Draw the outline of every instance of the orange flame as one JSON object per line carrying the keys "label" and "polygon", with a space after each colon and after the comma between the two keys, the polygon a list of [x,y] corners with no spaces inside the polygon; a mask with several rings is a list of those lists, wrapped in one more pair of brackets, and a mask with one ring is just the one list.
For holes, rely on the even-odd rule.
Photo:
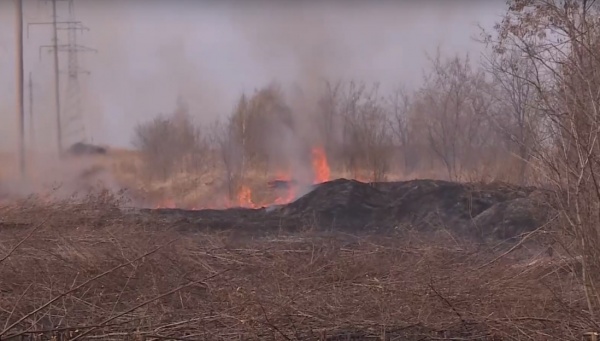
{"label": "orange flame", "polygon": [[322,147],[314,147],[312,150],[312,164],[315,175],[314,183],[316,184],[325,182],[330,180],[330,170],[327,159],[325,151]]}
{"label": "orange flame", "polygon": [[271,204],[278,205],[282,205],[287,204],[293,201],[296,195],[296,185],[291,183],[292,179],[291,172],[287,170],[286,171],[280,170],[275,171],[275,181],[285,181],[290,182],[285,193],[282,194],[275,198]]}
{"label": "orange flame", "polygon": [[251,190],[248,186],[244,185],[242,185],[238,194],[238,202],[241,208],[242,207],[255,207],[254,203],[252,201],[252,194]]}
{"label": "orange flame", "polygon": [[[250,187],[244,184],[240,188],[235,199],[230,201],[226,198],[212,200],[211,204],[191,207],[189,209],[195,210],[204,209],[220,209],[229,208],[235,206],[246,208],[258,208],[262,206],[268,206],[272,204],[278,205],[282,205],[290,203],[295,199],[298,192],[298,184],[292,180],[291,172],[288,170],[279,170],[275,171],[276,180],[290,181],[283,193],[279,192],[277,198],[267,200],[267,202],[256,202]],[[317,184],[329,181],[331,173],[324,147],[315,147],[311,149],[312,159],[312,165],[314,176],[313,183]],[[168,199],[160,202],[155,208],[174,208],[178,207],[176,202],[172,199]]]}
{"label": "orange flame", "polygon": [[290,187],[287,192],[284,196],[277,197],[274,202],[275,205],[282,205],[290,203],[293,201],[296,195],[296,188],[294,187]]}

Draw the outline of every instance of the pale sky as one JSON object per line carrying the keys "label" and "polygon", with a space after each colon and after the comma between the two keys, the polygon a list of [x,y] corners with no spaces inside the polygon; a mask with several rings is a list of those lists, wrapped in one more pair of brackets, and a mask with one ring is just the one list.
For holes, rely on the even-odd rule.
{"label": "pale sky", "polygon": [[[75,0],[76,16],[91,30],[79,36],[80,43],[99,51],[80,55],[80,65],[92,74],[80,76],[85,95],[82,100],[87,135],[96,143],[129,148],[134,126],[159,114],[172,111],[179,95],[187,102],[195,119],[206,122],[229,114],[238,96],[275,80],[285,85],[294,82],[309,88],[318,78],[378,81],[385,90],[401,84],[410,87],[418,86],[427,63],[425,52],[432,54],[440,43],[445,54],[470,53],[475,61],[484,48],[471,38],[479,33],[476,23],[490,29],[505,10],[505,1],[342,1],[243,1],[159,0],[145,1]],[[25,73],[32,72],[34,84],[34,108],[37,148],[53,150],[55,143],[52,70],[52,53],[38,53],[38,46],[51,44],[51,26],[33,26],[25,40]],[[14,149],[16,143],[15,14],[13,0],[0,0],[0,150]],[[25,4],[25,23],[51,21],[51,2],[39,0],[23,0]],[[66,20],[66,1],[59,1],[59,20]],[[60,53],[61,66],[65,67],[66,53]],[[60,32],[60,43],[66,43],[66,33]]]}

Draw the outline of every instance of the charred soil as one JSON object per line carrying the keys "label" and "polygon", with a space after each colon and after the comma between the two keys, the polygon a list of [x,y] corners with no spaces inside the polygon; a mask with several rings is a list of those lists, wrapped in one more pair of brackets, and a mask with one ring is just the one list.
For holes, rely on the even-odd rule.
{"label": "charred soil", "polygon": [[162,219],[176,224],[181,228],[189,231],[211,229],[231,229],[250,234],[258,234],[284,230],[291,231],[310,229],[364,234],[389,233],[414,229],[424,232],[449,231],[459,236],[472,238],[479,241],[512,239],[538,228],[547,222],[550,214],[547,204],[548,194],[533,187],[520,187],[503,183],[461,183],[433,180],[418,180],[398,182],[365,183],[353,180],[339,179],[317,185],[308,193],[289,204],[255,209],[234,208],[223,210],[196,210],[162,209],[136,211],[147,219]]}

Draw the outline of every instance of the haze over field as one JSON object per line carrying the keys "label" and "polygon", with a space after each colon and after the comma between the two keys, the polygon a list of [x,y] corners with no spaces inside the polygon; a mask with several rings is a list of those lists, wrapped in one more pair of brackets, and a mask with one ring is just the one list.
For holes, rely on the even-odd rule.
{"label": "haze over field", "polygon": [[[353,79],[381,83],[384,90],[403,84],[411,88],[421,82],[422,69],[429,65],[424,52],[434,54],[437,45],[442,45],[444,55],[469,52],[475,60],[483,47],[470,39],[479,33],[476,23],[490,29],[505,10],[505,1],[479,1],[423,2],[403,1],[374,3],[370,2],[299,2],[293,5],[275,1],[232,2],[180,1],[117,1],[77,0],[76,15],[91,30],[79,36],[81,44],[97,49],[97,53],[80,54],[82,67],[90,71],[91,76],[82,76],[85,95],[83,101],[88,137],[95,143],[130,148],[134,126],[159,114],[171,112],[180,96],[188,103],[192,117],[200,123],[229,115],[239,95],[262,87],[275,80],[286,86],[297,84],[307,91],[322,79]],[[55,147],[52,70],[52,54],[38,54],[38,46],[51,44],[51,26],[32,26],[25,40],[25,73],[33,73],[36,123],[37,148],[53,151]],[[16,143],[14,6],[12,1],[2,0],[0,6],[0,150],[14,150]],[[49,2],[25,0],[25,23],[51,21],[51,7]],[[67,14],[64,2],[59,2],[59,13]],[[63,65],[67,54],[61,53]],[[62,43],[67,38],[61,33]]]}
{"label": "haze over field", "polygon": [[600,217],[600,0],[400,1],[177,1],[25,0],[25,22],[49,22],[52,2],[60,4],[58,20],[64,25],[65,4],[76,4],[78,17],[91,29],[78,42],[99,51],[81,56],[81,65],[92,73],[83,82],[87,137],[55,133],[52,54],[37,55],[39,46],[51,44],[51,26],[34,26],[26,41],[26,74],[34,74],[37,149],[17,149],[14,1],[0,0],[0,307],[0,339],[237,339],[336,340],[340,339],[465,340],[579,340],[600,332]]}

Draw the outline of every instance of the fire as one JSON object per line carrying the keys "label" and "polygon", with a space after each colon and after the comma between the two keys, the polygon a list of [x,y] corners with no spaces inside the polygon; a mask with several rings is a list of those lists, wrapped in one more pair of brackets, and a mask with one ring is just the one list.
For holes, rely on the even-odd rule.
{"label": "fire", "polygon": [[290,203],[290,202],[294,201],[296,194],[297,191],[295,186],[293,186],[288,189],[287,193],[283,196],[277,197],[274,202],[275,205],[282,205]]}
{"label": "fire", "polygon": [[[229,200],[229,198],[215,199],[207,206],[196,206],[188,209],[221,209],[233,207],[256,208],[273,205],[283,205],[293,202],[301,187],[310,183],[299,183],[292,176],[292,172],[288,169],[284,170],[280,169],[275,172],[275,180],[269,183],[270,187],[274,181],[272,188],[275,192],[272,194],[278,196],[264,200],[253,197],[252,189],[246,184],[241,185],[237,194],[233,200]],[[312,183],[317,184],[329,181],[331,173],[324,147],[315,147],[311,149],[312,163],[312,168],[314,176]],[[156,208],[174,208],[178,207],[175,201],[171,199],[169,200],[164,200],[157,205]]]}
{"label": "fire", "polygon": [[314,147],[312,150],[312,162],[313,170],[315,174],[314,183],[316,184],[325,182],[330,180],[330,170],[327,159],[325,151],[322,147]]}
{"label": "fire", "polygon": [[254,203],[252,201],[252,194],[251,190],[248,186],[244,185],[242,185],[239,192],[238,193],[238,198],[237,196],[238,202],[240,207],[255,207]]}

